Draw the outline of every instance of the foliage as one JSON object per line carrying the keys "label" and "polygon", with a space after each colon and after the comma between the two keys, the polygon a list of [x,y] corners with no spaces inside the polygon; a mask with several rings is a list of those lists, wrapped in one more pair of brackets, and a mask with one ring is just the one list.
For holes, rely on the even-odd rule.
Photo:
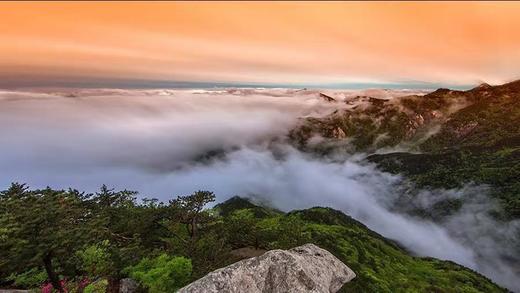
{"label": "foliage", "polygon": [[15,286],[26,288],[36,288],[40,286],[47,278],[47,274],[43,269],[35,267],[29,270],[19,274],[12,274],[6,279],[13,281]]}
{"label": "foliage", "polygon": [[[259,229],[261,237],[259,237],[259,247],[271,249],[292,247],[306,243],[313,243],[329,251],[354,270],[357,276],[354,280],[344,286],[341,292],[507,292],[483,276],[469,269],[448,261],[442,261],[431,258],[420,258],[411,256],[397,244],[370,230],[364,225],[339,211],[328,208],[314,208],[306,210],[294,211],[288,214],[269,217],[256,222],[248,220],[241,223],[245,225],[254,225],[242,228],[244,230]],[[241,217],[250,218],[249,208],[241,211],[237,210],[229,213],[229,217]],[[234,227],[225,226],[235,231]]]}
{"label": "foliage", "polygon": [[[338,211],[320,208],[298,211],[282,216],[275,216],[256,221],[251,220],[251,213],[249,209],[230,212],[228,216],[240,220],[245,227],[241,231],[258,229],[260,234],[258,245],[264,249],[287,248],[309,242],[315,243],[329,250],[354,269],[359,277],[352,283],[344,289],[356,292],[390,292],[404,290],[421,292],[432,290],[438,292],[452,292],[453,288],[460,288],[459,292],[504,292],[500,288],[493,284],[487,279],[470,270],[449,262],[444,262],[431,259],[423,259],[410,256],[396,244],[373,232],[360,223]],[[293,241],[285,244],[282,240],[286,234],[290,236],[286,238]],[[225,225],[230,231],[237,232],[236,227]],[[439,284],[435,286],[430,285],[433,280],[439,280]]]}
{"label": "foliage", "polygon": [[93,282],[89,284],[83,289],[83,293],[105,293],[108,285],[108,281],[106,279],[102,279],[95,282]]}
{"label": "foliage", "polygon": [[60,269],[60,273],[67,274],[73,273],[73,265],[70,261],[70,252],[77,250],[86,237],[87,233],[84,229],[88,217],[83,208],[83,194],[73,190],[68,191],[47,189],[30,191],[24,184],[12,184],[10,188],[0,194],[0,226],[3,227],[0,238],[4,240],[0,244],[0,258],[10,272],[19,272],[39,266],[43,264],[50,280],[58,290],[62,290],[58,278],[58,272],[54,269],[57,264]]}
{"label": "foliage", "polygon": [[278,215],[283,213],[281,211],[272,208],[260,205],[256,205],[249,200],[238,196],[235,196],[225,201],[225,205],[221,203],[216,205],[213,209],[215,211],[220,215],[225,217],[234,212],[238,210],[247,209],[253,213],[255,217],[259,218],[263,218]]}
{"label": "foliage", "polygon": [[239,209],[229,214],[225,221],[229,241],[234,248],[238,248],[242,247],[251,246],[258,248],[259,243],[259,230],[257,226],[259,219],[255,217],[253,211],[249,209]]}
{"label": "foliage", "polygon": [[100,243],[88,246],[84,249],[75,253],[79,257],[82,269],[87,272],[89,276],[94,278],[102,276],[106,276],[110,270],[110,256],[108,250],[109,242],[106,240]]}
{"label": "foliage", "polygon": [[[491,195],[500,201],[502,209],[499,216],[505,219],[520,218],[520,185],[518,181],[520,177],[520,147],[495,147],[493,148],[483,148],[468,150],[456,150],[435,154],[420,154],[396,153],[370,156],[370,160],[377,163],[384,171],[404,174],[420,187],[447,188],[455,188],[471,182],[479,184],[485,184],[491,186]],[[455,211],[460,202],[445,203]]]}
{"label": "foliage", "polygon": [[[151,292],[170,292],[216,269],[227,265],[243,257],[235,253],[235,249],[246,248],[259,252],[270,249],[285,249],[306,243],[314,243],[328,250],[353,269],[358,277],[343,289],[358,292],[503,292],[503,290],[481,275],[454,263],[412,256],[395,243],[370,230],[361,223],[338,211],[326,208],[314,208],[285,214],[272,209],[256,205],[243,198],[235,198],[219,204],[213,209],[204,209],[205,205],[215,199],[211,192],[200,191],[177,199],[166,205],[153,200],[136,201],[133,192],[112,190],[104,187],[96,194],[84,194],[73,190],[59,191],[48,189],[31,191],[23,184],[13,184],[10,189],[0,193],[0,247],[0,282],[22,288],[30,288],[43,281],[42,266],[48,260],[45,279],[50,279],[48,274],[55,274],[58,284],[72,288],[81,287],[86,279],[98,280],[85,288],[86,292],[116,292],[121,278],[129,276],[137,280]],[[514,152],[503,152],[499,155],[506,156]],[[54,285],[48,284],[45,290],[51,290]]]}
{"label": "foliage", "polygon": [[155,258],[143,258],[137,265],[127,268],[129,275],[136,280],[149,289],[149,293],[162,293],[175,291],[185,285],[189,282],[192,269],[192,265],[190,260],[184,257],[171,257],[166,254],[162,254]]}
{"label": "foliage", "polygon": [[176,199],[170,202],[170,206],[174,212],[175,219],[179,222],[186,225],[189,234],[192,239],[196,238],[199,224],[204,223],[210,220],[209,214],[202,210],[207,204],[215,200],[215,195],[209,191],[198,191],[189,196],[180,196]]}

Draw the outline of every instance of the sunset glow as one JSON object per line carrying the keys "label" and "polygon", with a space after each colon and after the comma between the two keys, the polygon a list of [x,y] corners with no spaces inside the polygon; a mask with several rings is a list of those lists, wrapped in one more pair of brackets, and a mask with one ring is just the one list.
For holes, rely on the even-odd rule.
{"label": "sunset glow", "polygon": [[75,2],[5,2],[0,4],[0,76],[5,80],[37,80],[50,83],[59,80],[106,80],[110,79],[215,82],[295,83],[373,83],[426,82],[455,84],[498,83],[520,78],[520,3],[496,2],[459,3],[362,2],[210,2]]}

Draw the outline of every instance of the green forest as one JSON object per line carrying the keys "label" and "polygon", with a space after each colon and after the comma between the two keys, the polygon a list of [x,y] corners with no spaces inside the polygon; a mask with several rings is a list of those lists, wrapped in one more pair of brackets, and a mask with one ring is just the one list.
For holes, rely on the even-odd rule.
{"label": "green forest", "polygon": [[214,270],[249,256],[237,251],[244,247],[255,253],[277,248],[285,249],[308,243],[313,243],[329,251],[355,271],[357,277],[342,288],[342,292],[507,292],[482,275],[452,262],[413,256],[396,243],[379,235],[342,212],[328,208],[317,207],[285,213],[272,208],[256,204],[244,198],[235,197],[213,206],[215,195],[209,191],[197,191],[190,195],[180,196],[166,203],[151,199],[137,200],[137,193],[126,190],[118,191],[102,186],[98,192],[91,194],[72,189],[66,190],[41,189],[33,190],[23,184],[15,183],[0,193],[0,280],[2,287],[27,289],[45,292],[118,292],[121,279],[129,277],[138,282],[143,292],[172,292]]}

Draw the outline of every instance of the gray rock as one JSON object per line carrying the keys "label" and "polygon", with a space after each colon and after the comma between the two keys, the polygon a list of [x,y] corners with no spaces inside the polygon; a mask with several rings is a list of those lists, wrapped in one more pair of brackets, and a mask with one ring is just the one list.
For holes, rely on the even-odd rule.
{"label": "gray rock", "polygon": [[223,293],[242,292],[254,293],[261,292],[269,293],[284,292],[336,292],[346,283],[355,278],[355,273],[337,258],[327,251],[312,244],[307,244],[288,250],[271,250],[260,256],[243,260],[212,272],[178,291],[183,293],[200,292],[219,292]]}
{"label": "gray rock", "polygon": [[129,278],[125,278],[120,281],[120,293],[133,293],[137,292],[139,285],[135,280]]}

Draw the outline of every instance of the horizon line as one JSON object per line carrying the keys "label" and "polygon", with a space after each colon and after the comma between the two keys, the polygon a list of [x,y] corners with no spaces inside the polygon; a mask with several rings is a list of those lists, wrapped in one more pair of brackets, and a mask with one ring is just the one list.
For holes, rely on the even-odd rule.
{"label": "horizon line", "polygon": [[479,85],[478,83],[472,84],[461,84],[437,82],[413,81],[381,82],[333,82],[329,83],[293,82],[281,82],[277,83],[271,82],[236,82],[202,81],[162,80],[132,79],[114,79],[68,78],[47,80],[41,79],[15,78],[12,77],[0,79],[0,89],[16,89],[53,88],[95,88],[118,89],[176,89],[199,88],[203,89],[212,88],[292,88],[297,89],[301,88],[322,89],[413,89],[431,89],[446,88],[458,90],[467,90]]}

